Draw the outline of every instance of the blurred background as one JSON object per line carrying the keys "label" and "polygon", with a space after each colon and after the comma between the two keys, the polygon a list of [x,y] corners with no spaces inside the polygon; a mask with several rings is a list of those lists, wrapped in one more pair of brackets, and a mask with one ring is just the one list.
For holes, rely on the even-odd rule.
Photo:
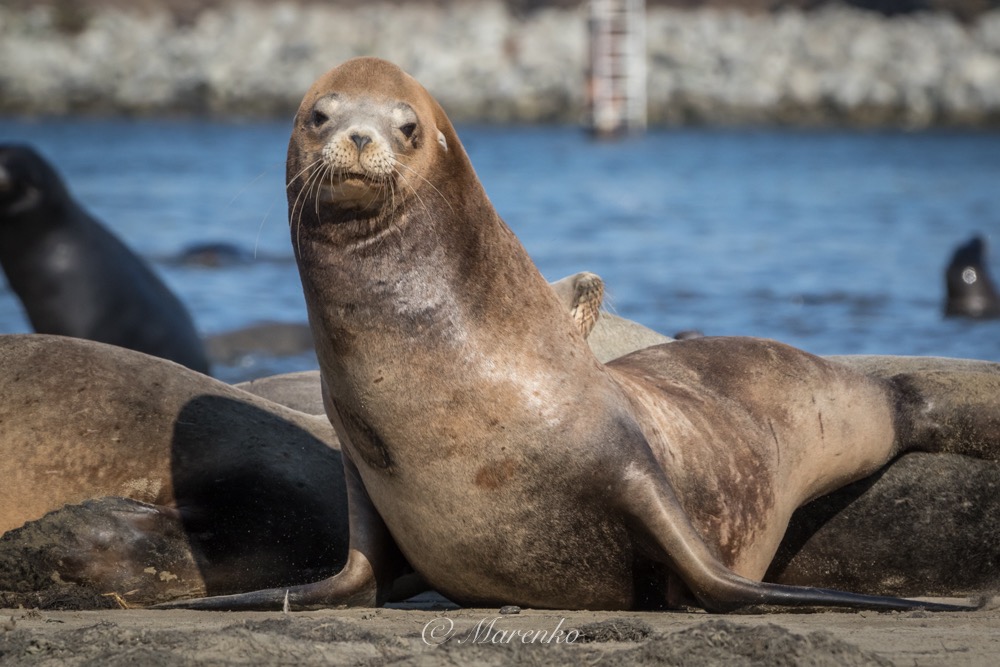
{"label": "blurred background", "polygon": [[[975,235],[1000,242],[1000,0],[681,0],[614,3],[610,0],[454,0],[447,2],[213,0],[2,0],[0,4],[0,141],[29,143],[56,167],[78,202],[149,262],[188,307],[201,334],[211,336],[265,321],[304,323],[306,316],[287,232],[283,161],[292,117],[305,90],[322,72],[355,55],[375,55],[394,61],[419,79],[448,111],[491,199],[550,281],[586,269],[606,279],[609,309],[667,334],[683,330],[772,337],[820,354],[861,353],[927,354],[1000,360],[1000,319],[945,318],[945,271],[954,249]],[[216,360],[214,374],[231,381],[316,366],[312,355],[264,351]],[[16,294],[0,284],[0,332],[31,331]],[[192,259],[189,249],[206,243],[225,246],[215,257]],[[981,278],[998,262],[987,255]]]}

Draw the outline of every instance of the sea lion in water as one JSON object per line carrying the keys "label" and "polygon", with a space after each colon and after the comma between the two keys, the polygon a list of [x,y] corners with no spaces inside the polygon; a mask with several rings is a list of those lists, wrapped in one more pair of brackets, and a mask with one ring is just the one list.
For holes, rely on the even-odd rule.
{"label": "sea lion in water", "polygon": [[[55,549],[73,547],[77,558],[58,558],[61,581],[83,581],[116,570],[142,571],[150,565],[171,572],[177,565],[159,564],[163,552],[142,548],[141,543],[171,538],[164,526],[178,520],[183,524],[186,549],[198,565],[198,578],[152,586],[148,599],[129,597],[129,601],[152,602],[171,596],[229,592],[315,579],[318,572],[333,573],[346,556],[346,495],[339,444],[327,418],[298,413],[167,361],[118,347],[72,338],[29,334],[0,337],[0,533],[13,530],[64,505],[116,495],[157,506],[158,510],[122,512],[77,525],[74,540]],[[3,535],[0,552],[28,545],[37,556],[43,546],[36,533],[28,542]],[[0,564],[23,563],[25,559],[0,557]],[[134,562],[133,554],[146,553],[150,560]],[[65,542],[60,531],[52,541]]]}
{"label": "sea lion in water", "polygon": [[946,270],[946,286],[947,294],[944,314],[949,317],[988,318],[1000,318],[1000,296],[991,278],[986,262],[986,241],[980,236],[976,236],[956,249]]}
{"label": "sea lion in water", "polygon": [[4,145],[0,147],[0,263],[35,332],[84,338],[128,348],[177,362],[206,374],[210,367],[200,340],[187,309],[145,263],[75,201],[53,168],[32,148],[22,145]]}
{"label": "sea lion in water", "polygon": [[[657,606],[691,598],[708,610],[725,611],[756,605],[831,605],[893,609],[956,607],[760,582],[796,507],[873,472],[901,451],[918,448],[993,456],[1000,414],[1000,370],[982,363],[970,391],[963,384],[925,397],[918,382],[879,380],[775,342],[740,338],[703,338],[644,349],[605,365],[598,362],[525,251],[492,208],[445,113],[418,83],[390,63],[368,58],[351,60],[320,78],[306,95],[297,113],[286,162],[291,233],[320,362],[326,411],[343,443],[350,521],[348,564],[338,575],[315,584],[179,603],[175,606],[215,609],[370,605],[382,602],[398,572],[408,564],[448,598],[467,604],[606,609]],[[971,390],[992,396],[985,410],[963,411]]]}

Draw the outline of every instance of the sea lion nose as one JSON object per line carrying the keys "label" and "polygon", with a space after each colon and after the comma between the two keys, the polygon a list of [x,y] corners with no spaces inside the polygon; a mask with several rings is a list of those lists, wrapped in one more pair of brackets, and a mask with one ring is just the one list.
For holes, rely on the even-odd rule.
{"label": "sea lion nose", "polygon": [[350,135],[351,140],[355,143],[359,151],[363,150],[364,146],[371,142],[371,137],[364,134],[355,133]]}

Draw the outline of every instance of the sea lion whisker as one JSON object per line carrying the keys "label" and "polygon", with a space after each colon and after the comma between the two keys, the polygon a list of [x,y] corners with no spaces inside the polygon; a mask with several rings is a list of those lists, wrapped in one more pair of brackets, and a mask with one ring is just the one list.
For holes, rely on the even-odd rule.
{"label": "sea lion whisker", "polygon": [[[295,243],[294,245],[296,256],[300,255],[301,247],[301,239],[302,217],[308,199],[313,188],[318,188],[318,183],[322,181],[323,169],[321,165],[320,168],[314,168],[307,177],[297,193],[289,215],[289,219],[290,224],[294,224],[295,230]],[[317,166],[315,162],[311,167]]]}
{"label": "sea lion whisker", "polygon": [[401,172],[397,171],[396,173],[399,180],[407,187],[408,187],[411,193],[425,212],[429,210],[424,200],[413,186]]}
{"label": "sea lion whisker", "polygon": [[286,190],[297,180],[304,174],[318,165],[324,162],[324,158],[320,157],[308,164],[286,181]]}
{"label": "sea lion whisker", "polygon": [[258,228],[255,238],[253,249],[253,258],[257,259],[260,240],[263,227],[266,221],[270,216],[274,207],[274,203],[272,200],[261,219]]}
{"label": "sea lion whisker", "polygon": [[[274,162],[268,166],[268,168],[258,173],[250,182],[245,184],[241,189],[234,194],[228,205],[232,206],[240,196],[247,192],[250,188],[261,180],[276,164],[280,164],[280,162]],[[260,238],[264,224],[269,217],[274,205],[273,200],[261,218],[255,238],[253,252],[253,257],[256,259],[259,246]]]}
{"label": "sea lion whisker", "polygon": [[311,198],[313,198],[314,210],[318,221],[320,217],[320,191],[324,179],[328,178],[331,192],[334,192],[334,182],[335,170],[329,165],[325,163],[321,169],[322,173],[321,177],[316,179],[315,184],[315,191]]}
{"label": "sea lion whisker", "polygon": [[[423,197],[422,198],[417,190],[409,181],[403,173],[397,170],[396,173],[399,180],[407,187],[408,187],[422,210],[427,213],[431,213],[431,210],[428,206]],[[435,229],[431,231],[437,236],[437,230]],[[399,224],[394,219],[393,224]]]}
{"label": "sea lion whisker", "polygon": [[415,176],[423,181],[437,193],[449,208],[454,215],[455,212],[451,204],[441,191],[441,190],[437,187],[425,177],[420,174],[410,166],[397,162],[396,166],[408,169]]}
{"label": "sea lion whisker", "polygon": [[305,180],[300,186],[290,211],[289,222],[291,224],[296,213],[301,213],[300,204],[304,204],[304,198],[309,182],[316,174],[320,170],[315,170],[316,165],[321,163],[321,160],[316,160],[298,172],[295,176],[288,180],[286,187],[286,191],[304,174],[309,173]]}

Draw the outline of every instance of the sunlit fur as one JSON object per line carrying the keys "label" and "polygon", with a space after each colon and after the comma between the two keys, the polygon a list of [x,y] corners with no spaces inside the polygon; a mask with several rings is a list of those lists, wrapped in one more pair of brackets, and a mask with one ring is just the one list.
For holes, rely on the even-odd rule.
{"label": "sunlit fur", "polygon": [[[352,91],[349,86],[340,85],[335,93],[325,93],[331,83],[322,78],[305,97],[295,120],[299,142],[289,147],[287,182],[289,193],[289,219],[298,252],[301,226],[310,222],[351,222],[365,224],[371,233],[365,243],[381,241],[396,232],[400,217],[392,214],[406,206],[427,210],[418,185],[425,185],[450,208],[448,198],[422,174],[432,168],[436,155],[447,153],[449,142],[447,135],[454,132],[444,114],[428,95],[409,96],[430,99],[432,103],[415,106],[403,101],[405,94],[394,99],[366,90]],[[420,85],[405,75],[399,83],[404,92]],[[427,142],[432,142],[433,150],[419,150]]]}

